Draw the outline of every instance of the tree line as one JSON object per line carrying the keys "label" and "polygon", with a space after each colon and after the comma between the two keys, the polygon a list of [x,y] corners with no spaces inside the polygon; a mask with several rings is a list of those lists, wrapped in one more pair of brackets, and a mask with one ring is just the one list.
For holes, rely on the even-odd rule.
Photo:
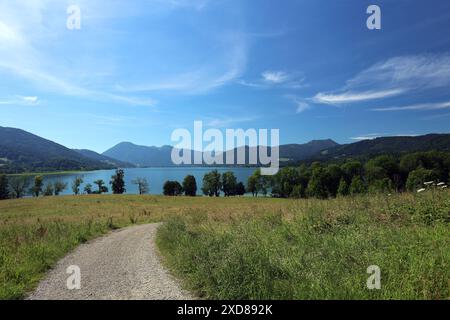
{"label": "tree line", "polygon": [[[8,178],[6,175],[0,175],[0,200],[12,198],[21,198],[30,193],[33,197],[46,196],[57,196],[59,195],[68,188],[68,183],[61,181],[49,182],[44,185],[43,177],[38,175],[31,179],[26,176],[20,176]],[[82,193],[87,194],[101,194],[109,192],[109,189],[104,180],[100,179],[93,182],[96,187],[89,183],[84,186],[83,190],[81,190],[81,186],[84,182],[82,177],[77,177],[72,181],[71,188],[74,195],[78,195]],[[124,177],[124,171],[121,169],[117,169],[115,173],[111,178],[109,183],[114,194],[122,194],[126,192]],[[132,182],[137,184],[140,194],[147,193],[148,191],[148,183],[146,179],[138,178]]]}
{"label": "tree line", "polygon": [[[238,181],[232,171],[221,173],[216,170],[206,173],[203,178],[201,191],[205,196],[218,197],[222,194],[226,197],[243,195],[250,192],[255,198],[259,195],[283,198],[325,198],[358,194],[383,192],[387,193],[420,190],[425,182],[432,181],[441,182],[441,187],[450,180],[450,153],[446,152],[431,151],[411,153],[398,157],[390,155],[377,156],[365,162],[357,160],[347,160],[341,163],[328,163],[314,162],[309,165],[304,164],[294,167],[283,167],[275,176],[263,176],[258,168],[247,180],[247,184]],[[30,192],[34,197],[58,195],[68,188],[67,183],[58,181],[44,185],[42,176],[36,176],[31,187],[29,178],[21,176],[9,179],[6,175],[0,175],[0,199],[20,198]],[[163,194],[167,196],[196,196],[198,191],[196,178],[192,175],[187,175],[181,183],[177,181],[165,181],[163,188]],[[71,187],[74,194],[100,194],[110,192],[105,182],[101,179],[94,181],[95,188],[90,184],[86,184],[82,191],[83,177],[76,177],[72,183]],[[109,183],[114,194],[122,194],[126,192],[123,169],[117,169]],[[131,182],[137,185],[139,194],[149,193],[149,182],[144,178],[137,178]]]}
{"label": "tree line", "polygon": [[270,188],[273,197],[289,198],[304,198],[309,197],[322,198],[369,193],[383,192],[387,193],[409,191],[415,191],[423,187],[424,182],[433,181],[442,185],[450,180],[450,153],[446,152],[431,151],[411,153],[398,157],[390,155],[377,156],[364,163],[357,160],[347,160],[342,163],[326,163],[314,162],[308,166],[304,164],[297,167],[284,167],[273,177],[262,177],[258,169],[248,180],[248,191],[257,196],[259,192],[265,194]]}

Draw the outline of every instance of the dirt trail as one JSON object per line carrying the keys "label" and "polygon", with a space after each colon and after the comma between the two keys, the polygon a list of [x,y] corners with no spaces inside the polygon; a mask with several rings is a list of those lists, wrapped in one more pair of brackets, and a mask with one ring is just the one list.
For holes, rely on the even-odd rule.
{"label": "dirt trail", "polygon": [[[181,289],[176,280],[163,268],[155,248],[155,235],[159,224],[146,224],[148,225],[135,226],[115,231],[105,236],[81,245],[74,251],[58,262],[56,266],[39,285],[35,292],[30,295],[28,299],[137,299],[193,299],[189,293]],[[68,290],[67,285],[67,280],[70,276],[65,270],[72,265],[79,266],[81,275],[81,290]]]}

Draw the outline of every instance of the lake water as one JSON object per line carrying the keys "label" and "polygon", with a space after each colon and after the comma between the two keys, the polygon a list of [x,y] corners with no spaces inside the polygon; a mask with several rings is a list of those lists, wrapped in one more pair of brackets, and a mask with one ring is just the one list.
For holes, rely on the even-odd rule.
{"label": "lake water", "polygon": [[[234,172],[238,182],[242,182],[246,185],[248,177],[257,169],[253,168],[229,168],[219,167],[215,168],[211,167],[167,167],[163,168],[136,168],[124,169],[126,189],[126,194],[138,194],[138,187],[131,182],[137,178],[146,178],[149,184],[150,194],[162,194],[164,183],[169,180],[174,180],[182,183],[186,175],[192,175],[196,178],[197,184],[197,194],[202,194],[201,189],[203,176],[207,173],[215,169],[222,173],[230,171]],[[44,176],[44,185],[49,182],[61,181],[67,183],[67,189],[60,194],[65,195],[73,194],[71,187],[73,180],[80,175],[84,181],[80,188],[81,193],[87,183],[91,184],[93,190],[97,190],[97,186],[93,182],[97,180],[102,179],[105,183],[111,194],[111,187],[109,183],[111,176],[115,174],[115,170],[99,170],[95,171],[61,174],[55,174]]]}

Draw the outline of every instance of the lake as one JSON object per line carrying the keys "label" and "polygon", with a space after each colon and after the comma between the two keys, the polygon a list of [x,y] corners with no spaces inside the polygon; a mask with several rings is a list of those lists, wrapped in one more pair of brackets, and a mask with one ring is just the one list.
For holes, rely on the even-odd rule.
{"label": "lake", "polygon": [[[169,180],[174,180],[182,183],[186,175],[192,175],[196,178],[197,184],[197,194],[202,194],[201,189],[203,176],[207,173],[215,169],[222,173],[229,171],[234,172],[238,182],[243,182],[245,186],[248,178],[257,168],[247,168],[241,167],[237,168],[215,167],[165,167],[163,168],[136,168],[124,169],[126,189],[126,194],[138,194],[138,187],[131,182],[137,178],[146,178],[149,184],[150,194],[162,194],[164,183]],[[44,187],[49,182],[61,181],[67,183],[67,189],[62,192],[61,195],[68,195],[73,194],[71,187],[73,180],[80,175],[84,181],[80,188],[81,193],[86,184],[91,184],[93,190],[97,190],[97,186],[93,182],[100,179],[104,180],[111,194],[111,187],[109,183],[111,176],[115,174],[115,170],[99,170],[94,171],[71,173],[44,175]],[[31,181],[30,185],[34,182]]]}

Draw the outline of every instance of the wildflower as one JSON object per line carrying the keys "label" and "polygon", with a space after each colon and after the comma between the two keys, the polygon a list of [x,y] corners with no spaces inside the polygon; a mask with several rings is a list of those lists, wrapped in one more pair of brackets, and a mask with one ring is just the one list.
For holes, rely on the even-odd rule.
{"label": "wildflower", "polygon": [[420,193],[426,190],[427,189],[422,188],[418,190],[417,189],[417,193]]}

